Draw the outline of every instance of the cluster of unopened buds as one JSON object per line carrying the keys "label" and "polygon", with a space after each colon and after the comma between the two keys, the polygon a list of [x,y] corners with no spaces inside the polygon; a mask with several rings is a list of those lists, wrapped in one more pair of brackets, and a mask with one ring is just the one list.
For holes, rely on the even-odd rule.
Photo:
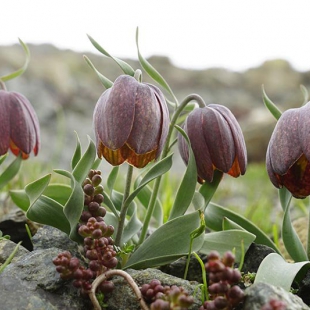
{"label": "cluster of unopened buds", "polygon": [[[113,245],[113,240],[111,237],[114,231],[114,227],[106,224],[103,218],[106,213],[106,209],[100,205],[103,201],[103,188],[100,184],[101,180],[101,171],[91,170],[83,185],[84,195],[84,210],[81,216],[78,232],[84,239],[84,250],[85,256],[88,260],[88,269],[81,265],[79,259],[72,256],[70,252],[66,251],[58,255],[53,261],[56,266],[56,270],[60,273],[60,277],[64,279],[74,279],[73,284],[75,287],[79,288],[82,295],[87,294],[91,289],[93,280],[101,274],[110,269],[115,268],[118,262]],[[103,281],[98,288],[101,292],[106,293],[111,292],[114,287],[113,282],[109,281]]]}
{"label": "cluster of unopened buds", "polygon": [[171,286],[163,286],[159,280],[155,279],[148,284],[143,284],[140,290],[145,301],[149,303],[151,310],[164,310],[177,309],[181,310],[183,309],[187,309],[193,304],[194,300],[192,296],[189,296],[188,292],[184,288],[173,285]]}
{"label": "cluster of unopened buds", "polygon": [[205,266],[207,272],[209,277],[209,283],[208,290],[210,294],[210,300],[204,302],[204,303],[200,308],[200,310],[215,310],[226,309],[224,310],[232,309],[240,303],[244,298],[244,293],[240,287],[234,284],[240,282],[241,274],[239,270],[233,267],[235,260],[234,254],[229,251],[224,254],[222,259],[217,251],[212,251],[208,256],[208,260]]}
{"label": "cluster of unopened buds", "polygon": [[287,310],[287,305],[284,301],[276,299],[271,299],[270,301],[261,308],[261,310]]}

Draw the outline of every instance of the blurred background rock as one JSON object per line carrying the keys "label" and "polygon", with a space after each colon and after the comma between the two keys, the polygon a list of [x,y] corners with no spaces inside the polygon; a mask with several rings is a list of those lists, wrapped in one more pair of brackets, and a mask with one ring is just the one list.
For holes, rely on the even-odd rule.
{"label": "blurred background rock", "polygon": [[[28,45],[31,52],[31,60],[26,73],[19,77],[6,83],[8,90],[23,93],[33,105],[38,115],[41,127],[42,143],[39,159],[47,163],[52,163],[61,168],[67,168],[76,143],[75,132],[76,130],[85,149],[87,145],[87,135],[94,139],[92,124],[92,118],[93,110],[97,101],[104,89],[96,75],[83,59],[83,53],[79,53],[68,50],[60,50],[51,45]],[[214,68],[198,70],[193,70],[178,68],[166,57],[155,56],[148,59],[151,64],[159,71],[169,84],[180,102],[187,95],[191,93],[197,93],[202,96],[207,104],[216,103],[224,105],[231,109],[240,123],[244,134],[248,151],[248,158],[250,162],[260,162],[265,160],[265,154],[269,139],[276,122],[267,110],[263,104],[261,87],[264,83],[266,93],[279,107],[283,111],[291,107],[299,107],[303,101],[300,85],[310,88],[310,72],[299,72],[293,69],[287,61],[279,59],[267,61],[260,66],[241,72],[230,71],[223,68]],[[0,47],[0,76],[8,74],[17,69],[23,64],[24,56],[22,49],[19,45]],[[112,81],[122,73],[120,69],[112,60],[100,55],[86,53],[98,70]],[[136,69],[140,68],[139,63],[134,60],[123,59]],[[143,76],[143,81],[151,81],[145,72]]]}

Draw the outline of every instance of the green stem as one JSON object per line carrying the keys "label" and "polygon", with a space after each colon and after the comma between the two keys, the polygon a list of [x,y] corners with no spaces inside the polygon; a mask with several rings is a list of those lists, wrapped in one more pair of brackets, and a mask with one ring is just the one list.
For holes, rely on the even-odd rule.
{"label": "green stem", "polygon": [[[310,260],[310,204],[309,205],[308,221],[308,231],[307,242],[306,249],[308,260]],[[310,202],[310,200],[308,201]]]}
{"label": "green stem", "polygon": [[123,233],[126,216],[129,205],[126,201],[129,195],[131,186],[132,177],[133,171],[133,167],[132,165],[128,165],[127,175],[124,193],[123,198],[119,220],[116,236],[115,241],[115,246],[120,246],[122,235]]}
{"label": "green stem", "polygon": [[[189,102],[193,101],[197,102],[200,108],[206,107],[204,100],[199,95],[195,94],[191,94],[186,97],[183,101],[176,109],[173,115],[170,123],[168,132],[165,144],[161,156],[161,160],[167,156],[170,149],[170,142],[173,130],[178,118],[183,110]],[[161,180],[161,175],[155,181],[151,197],[148,206],[147,211],[142,229],[138,245],[142,244],[146,237],[149,226],[150,221],[154,211],[156,199],[158,195],[159,188]]]}
{"label": "green stem", "polygon": [[193,253],[198,261],[201,267],[202,273],[202,277],[204,290],[204,294],[201,295],[205,295],[204,298],[203,303],[205,300],[209,300],[209,295],[208,290],[207,279],[205,266],[203,262],[199,256],[196,252],[193,252]]}

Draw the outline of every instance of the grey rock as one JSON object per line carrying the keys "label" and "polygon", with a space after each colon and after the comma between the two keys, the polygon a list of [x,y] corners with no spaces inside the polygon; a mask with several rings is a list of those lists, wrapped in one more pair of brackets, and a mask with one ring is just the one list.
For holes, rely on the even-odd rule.
{"label": "grey rock", "polygon": [[[158,268],[162,271],[168,274],[172,275],[176,277],[183,278],[187,260],[187,257],[183,257],[170,264]],[[196,257],[193,255],[191,255],[189,265],[187,277],[186,279],[189,281],[196,281],[200,283],[202,283],[202,272],[200,264]],[[201,254],[198,253],[203,262],[206,263],[207,259],[207,255]]]}
{"label": "grey rock", "polygon": [[22,309],[42,310],[79,309],[91,309],[90,302],[86,299],[79,297],[76,289],[71,284],[60,279],[51,260],[58,255],[60,251],[58,248],[51,248],[34,251],[25,255],[18,261],[9,265],[0,276],[0,291],[1,309],[19,310]]}
{"label": "grey rock", "polygon": [[252,243],[245,255],[244,262],[242,269],[242,272],[247,273],[252,273],[257,272],[259,266],[263,260],[268,254],[276,252],[273,249],[267,246],[260,244]]}
{"label": "grey rock", "polygon": [[53,227],[49,226],[46,225],[41,228],[39,228],[37,232],[33,237],[32,239],[34,250],[45,249],[51,248],[52,247],[56,247],[59,249],[66,250],[72,252],[76,252],[77,250],[77,243],[68,238],[67,234]]}
{"label": "grey rock", "polygon": [[267,304],[273,299],[280,300],[286,303],[286,310],[309,310],[310,308],[305,304],[303,302],[298,296],[286,291],[279,287],[275,287],[266,283],[256,283],[251,286],[247,288],[245,292],[246,296],[244,304],[243,310],[261,310],[262,306]]}
{"label": "grey rock", "polygon": [[[190,282],[164,273],[159,270],[150,268],[143,270],[134,270],[132,269],[126,270],[132,277],[139,286],[149,282],[154,279],[158,279],[163,285],[175,285],[182,286],[191,295],[195,295],[195,301],[190,309],[197,309],[201,306],[200,297],[200,290],[196,288],[199,283],[195,282]],[[110,296],[107,302],[108,310],[117,310],[121,309],[126,310],[137,310],[141,309],[136,297],[133,293],[132,290],[125,280],[121,277],[116,277],[112,280],[115,286],[115,289]],[[195,290],[196,294],[193,294]]]}
{"label": "grey rock", "polygon": [[[7,239],[0,239],[0,265],[3,264],[15,249],[17,245],[17,244]],[[12,262],[14,262],[18,260],[23,256],[28,253],[30,252],[21,245],[19,245],[18,249],[14,256],[12,260]]]}

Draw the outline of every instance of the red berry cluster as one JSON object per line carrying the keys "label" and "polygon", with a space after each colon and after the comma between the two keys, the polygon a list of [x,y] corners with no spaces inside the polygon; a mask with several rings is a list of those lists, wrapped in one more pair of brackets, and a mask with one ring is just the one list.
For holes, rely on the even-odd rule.
{"label": "red berry cluster", "polygon": [[205,266],[207,272],[209,277],[209,285],[208,289],[209,291],[211,300],[205,302],[200,308],[200,310],[215,310],[226,309],[224,310],[232,309],[240,303],[244,298],[244,293],[238,285],[233,285],[239,282],[241,278],[241,274],[239,270],[233,268],[234,263],[235,259],[234,255],[229,251],[225,253],[221,260],[219,253],[213,250],[208,256],[208,260]]}
{"label": "red berry cluster", "polygon": [[283,301],[276,299],[272,299],[268,302],[270,303],[265,304],[261,309],[262,310],[286,310],[287,308],[287,304]]}
{"label": "red berry cluster", "polygon": [[159,280],[155,279],[148,284],[143,284],[140,290],[145,301],[151,304],[150,307],[151,310],[162,310],[179,309],[179,310],[188,309],[192,305],[194,301],[192,296],[189,296],[187,291],[181,287],[175,286],[176,285],[170,286],[163,286]]}
{"label": "red berry cluster", "polygon": [[[81,216],[79,225],[78,232],[84,239],[84,249],[85,255],[88,260],[88,268],[81,266],[78,258],[74,257],[67,251],[59,254],[53,261],[56,266],[56,270],[60,273],[60,277],[64,279],[74,279],[73,285],[79,289],[83,295],[90,291],[92,282],[96,277],[110,269],[115,268],[118,262],[113,245],[113,240],[111,237],[114,231],[114,227],[106,224],[103,218],[106,213],[106,209],[100,205],[103,201],[103,188],[100,184],[102,180],[100,171],[95,170],[91,170],[83,184],[84,196],[84,210]],[[105,281],[100,284],[99,289],[102,293],[107,293],[112,291],[114,287],[113,282]]]}

